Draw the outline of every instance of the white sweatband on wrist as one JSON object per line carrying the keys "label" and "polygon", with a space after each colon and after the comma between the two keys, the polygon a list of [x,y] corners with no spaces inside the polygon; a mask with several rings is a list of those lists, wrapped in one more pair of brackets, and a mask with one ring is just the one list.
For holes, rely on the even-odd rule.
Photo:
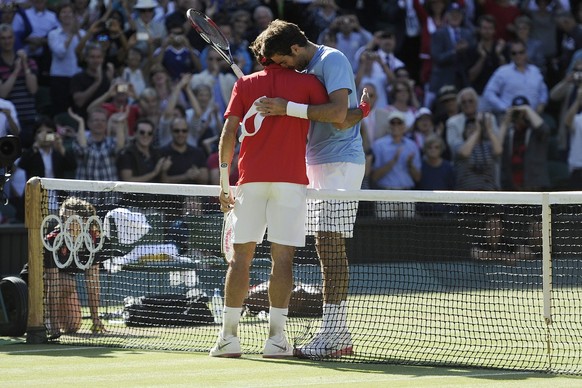
{"label": "white sweatband on wrist", "polygon": [[301,104],[289,101],[287,104],[286,111],[286,115],[289,116],[296,117],[304,119],[308,118],[307,112],[308,108],[308,104]]}

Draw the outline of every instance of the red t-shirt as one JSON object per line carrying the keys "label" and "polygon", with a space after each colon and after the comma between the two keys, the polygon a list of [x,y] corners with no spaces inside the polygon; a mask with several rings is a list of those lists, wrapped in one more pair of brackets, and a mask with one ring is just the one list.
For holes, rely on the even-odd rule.
{"label": "red t-shirt", "polygon": [[520,9],[516,6],[510,4],[506,6],[501,6],[494,0],[486,0],[483,6],[484,13],[492,15],[496,21],[496,39],[503,39],[509,42],[512,38],[512,34],[507,30],[507,26],[513,23],[516,18],[521,15]]}
{"label": "red t-shirt", "polygon": [[[310,123],[307,119],[303,119],[287,116],[268,116],[260,123],[259,130],[254,136],[248,136],[244,138],[241,145],[238,165],[239,169],[239,185],[252,182],[285,182],[301,184],[308,184],[305,159],[307,135]],[[235,116],[242,120],[245,115],[251,108],[256,99],[262,96],[273,97],[280,97],[292,102],[307,104],[322,104],[328,102],[328,96],[325,89],[315,76],[301,73],[274,65],[270,65],[263,70],[244,77],[236,82],[227,108],[224,117]],[[249,133],[256,130],[252,128],[255,115],[246,120]]]}

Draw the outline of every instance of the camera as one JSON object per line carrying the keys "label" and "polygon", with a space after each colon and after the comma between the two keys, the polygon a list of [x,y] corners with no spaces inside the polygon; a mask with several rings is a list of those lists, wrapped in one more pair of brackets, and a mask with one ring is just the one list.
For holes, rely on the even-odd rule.
{"label": "camera", "polygon": [[145,41],[149,40],[149,34],[146,32],[137,32],[136,35],[136,39],[139,41]]}
{"label": "camera", "polygon": [[116,91],[119,93],[127,93],[128,89],[128,85],[126,84],[118,84],[116,88]]}
{"label": "camera", "polygon": [[10,135],[1,137],[0,138],[0,168],[5,168],[10,169],[15,161],[20,157],[22,150],[20,140],[18,137]]}
{"label": "camera", "polygon": [[53,133],[47,133],[45,137],[45,141],[50,142],[56,141],[55,140],[55,134]]}
{"label": "camera", "polygon": [[96,39],[97,39],[98,42],[105,42],[109,40],[109,36],[106,34],[99,34]]}

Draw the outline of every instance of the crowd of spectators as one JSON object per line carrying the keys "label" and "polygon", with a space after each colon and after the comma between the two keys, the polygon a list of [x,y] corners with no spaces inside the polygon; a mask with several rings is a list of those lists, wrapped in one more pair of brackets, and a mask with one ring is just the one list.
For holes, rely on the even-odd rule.
{"label": "crowd of spectators", "polygon": [[[22,220],[23,183],[32,176],[104,180],[206,184],[218,184],[217,144],[227,103],[236,78],[227,63],[194,32],[185,16],[188,8],[200,9],[214,19],[230,41],[233,57],[246,74],[259,68],[248,51],[251,41],[276,17],[297,23],[311,40],[340,49],[352,63],[359,95],[365,86],[370,94],[372,112],[362,123],[363,147],[367,154],[366,189],[537,190],[579,189],[582,185],[582,29],[582,8],[578,1],[558,0],[323,0],[301,1],[243,0],[3,0],[0,7],[0,137],[9,134],[20,136],[24,151],[6,191],[16,212],[0,219]],[[236,183],[236,169],[230,179]]]}

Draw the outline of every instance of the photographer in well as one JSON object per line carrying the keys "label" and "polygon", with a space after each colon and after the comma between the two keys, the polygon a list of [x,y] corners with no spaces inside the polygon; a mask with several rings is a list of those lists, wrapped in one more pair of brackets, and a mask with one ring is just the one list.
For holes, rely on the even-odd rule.
{"label": "photographer in well", "polygon": [[512,101],[511,107],[507,109],[500,126],[500,135],[504,141],[501,174],[502,190],[539,191],[548,190],[550,183],[548,169],[548,146],[551,129],[531,106],[526,96],[517,96]]}

